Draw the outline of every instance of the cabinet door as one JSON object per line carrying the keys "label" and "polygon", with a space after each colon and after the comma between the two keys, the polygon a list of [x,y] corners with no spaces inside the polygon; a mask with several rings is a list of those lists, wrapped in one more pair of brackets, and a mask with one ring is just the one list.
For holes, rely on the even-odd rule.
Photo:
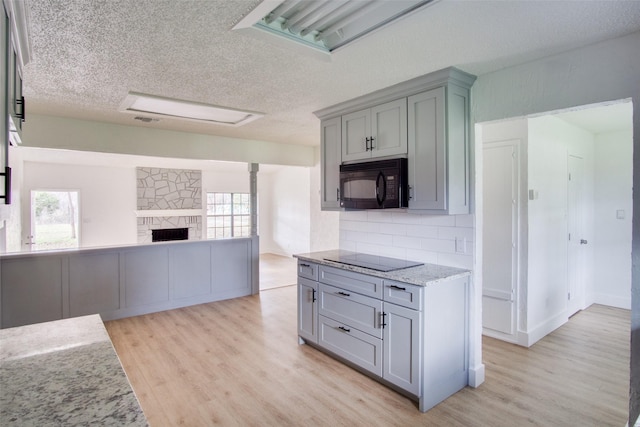
{"label": "cabinet door", "polygon": [[446,158],[445,129],[445,88],[441,87],[412,96],[408,98],[408,151],[410,196],[409,209],[424,209],[445,211],[447,207]]}
{"label": "cabinet door", "polygon": [[298,277],[298,335],[305,340],[315,343],[318,343],[318,329],[317,324],[318,320],[317,313],[317,282]]}
{"label": "cabinet door", "polygon": [[393,384],[419,397],[420,389],[421,345],[421,312],[385,302],[383,308],[385,315],[385,323],[383,331],[383,378]]}
{"label": "cabinet door", "polygon": [[341,117],[331,119],[321,122],[321,210],[340,210],[339,177],[339,169],[341,162]]}
{"label": "cabinet door", "polygon": [[407,154],[407,99],[403,98],[398,100],[390,102],[371,108],[371,136],[373,139],[370,144],[371,158],[378,157]]}
{"label": "cabinet door", "polygon": [[370,109],[363,110],[348,114],[342,116],[342,162],[346,161],[366,159],[370,158],[371,156],[366,139],[371,137],[371,128]]}

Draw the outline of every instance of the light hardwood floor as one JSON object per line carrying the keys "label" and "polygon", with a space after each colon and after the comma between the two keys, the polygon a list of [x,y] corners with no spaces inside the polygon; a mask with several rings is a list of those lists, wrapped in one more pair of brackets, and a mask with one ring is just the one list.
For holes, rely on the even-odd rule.
{"label": "light hardwood floor", "polygon": [[288,286],[297,283],[297,260],[291,256],[287,257],[280,255],[269,253],[260,254],[260,290],[271,289],[283,286]]}
{"label": "light hardwood floor", "polygon": [[106,327],[151,426],[419,426],[622,426],[626,423],[628,402],[630,312],[596,305],[574,316],[570,322],[528,349],[488,338],[484,339],[484,362],[486,366],[486,382],[476,389],[467,387],[424,414],[418,411],[415,403],[307,345],[298,345],[296,333],[296,286],[289,286],[264,291],[257,295],[107,322]]}

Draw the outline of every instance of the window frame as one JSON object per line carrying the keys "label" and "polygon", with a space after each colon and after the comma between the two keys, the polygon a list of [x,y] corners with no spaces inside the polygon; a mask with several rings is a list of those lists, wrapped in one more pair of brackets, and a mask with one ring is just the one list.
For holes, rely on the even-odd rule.
{"label": "window frame", "polygon": [[[251,200],[250,193],[240,192],[227,192],[213,191],[206,193],[206,235],[207,239],[220,239],[240,237],[250,237],[251,233]],[[218,204],[214,203],[210,203],[210,194],[215,199],[217,195],[228,196],[231,202]],[[212,210],[215,212],[215,205],[221,206],[230,205],[230,212],[216,213],[208,213]],[[243,199],[240,203],[235,203],[235,196],[239,195],[243,198],[246,197],[246,204]],[[223,224],[219,226],[215,224],[215,218],[223,218]],[[239,213],[245,205],[247,206],[247,213]],[[228,227],[224,223],[224,218],[230,218]],[[238,227],[235,221],[239,218],[241,223]],[[230,235],[225,235],[227,229],[230,230]],[[222,230],[221,235],[218,235],[217,230]]]}

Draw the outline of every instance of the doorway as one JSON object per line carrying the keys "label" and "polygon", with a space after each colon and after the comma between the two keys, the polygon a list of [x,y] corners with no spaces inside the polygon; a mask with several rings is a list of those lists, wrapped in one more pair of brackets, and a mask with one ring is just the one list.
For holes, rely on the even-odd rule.
{"label": "doorway", "polygon": [[31,250],[47,250],[76,248],[80,246],[79,211],[79,191],[67,190],[52,191],[48,190],[32,190],[31,195],[31,212],[30,231],[27,236],[26,243]]}
{"label": "doorway", "polygon": [[[567,321],[570,316],[594,303],[626,309],[630,309],[631,283],[632,154],[633,149],[632,104],[627,100],[607,104],[477,125],[476,169],[482,182],[477,182],[476,232],[480,231],[476,248],[482,274],[475,277],[481,279],[483,292],[483,334],[528,347]],[[497,184],[491,182],[493,175],[513,170],[512,159],[503,145],[504,156],[490,154],[491,143],[520,139],[520,158],[518,162],[521,198],[513,198],[508,194],[514,178],[506,173]],[[519,206],[519,230],[513,235],[513,222],[509,219],[510,201]],[[499,221],[493,193],[503,194],[503,215]],[[503,242],[502,254],[497,263],[494,245]],[[519,250],[516,263],[511,258],[511,249]],[[507,284],[509,277],[515,277],[512,283]]]}

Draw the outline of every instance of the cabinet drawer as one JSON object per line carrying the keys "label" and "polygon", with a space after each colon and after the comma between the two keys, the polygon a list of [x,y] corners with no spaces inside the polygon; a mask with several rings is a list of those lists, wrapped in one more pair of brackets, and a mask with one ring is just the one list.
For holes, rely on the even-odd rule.
{"label": "cabinet drawer", "polygon": [[311,263],[306,261],[298,260],[298,276],[306,278],[314,281],[318,281],[318,264]]}
{"label": "cabinet drawer", "polygon": [[350,326],[361,331],[372,335],[378,338],[382,338],[382,330],[380,324],[380,319],[382,311],[382,301],[369,297],[324,284],[320,284],[319,291],[319,314]]}
{"label": "cabinet drawer", "polygon": [[382,376],[382,340],[338,322],[323,316],[319,316],[319,337],[318,344],[330,351],[358,366],[379,376]]}
{"label": "cabinet drawer", "polygon": [[319,277],[319,281],[326,284],[336,286],[346,290],[351,291],[375,298],[382,299],[382,289],[383,279],[378,278],[362,274],[325,266],[320,266]]}
{"label": "cabinet drawer", "polygon": [[384,301],[392,303],[412,309],[417,310],[421,310],[422,306],[422,297],[424,289],[420,286],[412,285],[400,282],[385,280],[383,288],[384,290]]}

